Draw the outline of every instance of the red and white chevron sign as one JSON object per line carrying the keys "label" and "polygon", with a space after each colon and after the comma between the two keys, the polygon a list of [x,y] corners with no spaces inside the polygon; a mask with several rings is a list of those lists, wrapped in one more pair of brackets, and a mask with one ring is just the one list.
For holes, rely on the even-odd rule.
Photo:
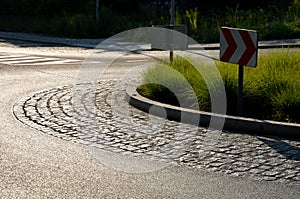
{"label": "red and white chevron sign", "polygon": [[222,27],[220,33],[220,61],[228,62],[241,65],[248,66],[256,67],[257,63],[257,49],[258,43],[257,36],[257,32],[258,31],[233,28]]}

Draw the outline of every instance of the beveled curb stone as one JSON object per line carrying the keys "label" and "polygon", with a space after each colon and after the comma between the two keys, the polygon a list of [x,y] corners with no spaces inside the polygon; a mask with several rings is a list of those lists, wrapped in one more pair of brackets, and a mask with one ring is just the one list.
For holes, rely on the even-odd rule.
{"label": "beveled curb stone", "polygon": [[[199,118],[199,126],[208,127],[210,122],[211,117],[215,117],[215,119],[225,119],[225,122],[223,130],[236,131],[242,133],[254,133],[260,135],[268,135],[284,137],[296,138],[300,138],[300,124],[279,122],[267,120],[261,120],[249,118],[232,116],[216,114],[202,111],[198,111],[179,107],[161,103],[151,100],[142,96],[136,91],[136,87],[127,87],[126,92],[128,102],[133,106],[139,109],[148,113],[151,106],[156,106],[165,110],[167,115],[168,119],[177,121],[181,121],[181,114],[186,114],[184,115],[192,119],[191,120],[190,124],[194,124],[195,118]],[[160,116],[158,113],[156,116]]]}

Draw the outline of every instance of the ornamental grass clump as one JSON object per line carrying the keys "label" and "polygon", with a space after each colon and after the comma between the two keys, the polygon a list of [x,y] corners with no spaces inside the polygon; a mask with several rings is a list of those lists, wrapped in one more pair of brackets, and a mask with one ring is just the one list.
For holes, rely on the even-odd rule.
{"label": "ornamental grass clump", "polygon": [[[244,74],[244,80],[243,103],[244,101],[243,113],[245,117],[249,117],[266,120],[273,120],[287,122],[296,122],[300,124],[300,51],[289,49],[259,55],[258,64],[256,68],[245,67]],[[211,95],[217,96],[221,87],[220,84],[224,84],[227,102],[227,115],[237,115],[238,70],[238,66],[233,64],[218,62],[215,63],[221,75],[222,82],[218,81],[218,78],[212,77],[210,81],[204,81],[203,77],[197,70],[205,71],[205,74],[209,73],[209,69],[216,66],[211,63],[209,64],[205,62],[199,63],[195,66],[190,63],[189,60],[179,57],[175,57],[173,63],[165,63],[163,68],[161,62],[145,72],[143,78],[143,85],[138,88],[138,92],[144,96],[164,103],[191,108],[196,105],[191,98],[196,95],[198,108],[203,111],[211,111]],[[178,103],[184,101],[183,105]]]}

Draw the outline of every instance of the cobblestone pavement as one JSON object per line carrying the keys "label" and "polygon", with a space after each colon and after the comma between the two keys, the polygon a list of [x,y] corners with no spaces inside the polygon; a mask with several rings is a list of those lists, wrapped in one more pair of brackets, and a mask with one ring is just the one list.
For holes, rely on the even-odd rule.
{"label": "cobblestone pavement", "polygon": [[[300,184],[300,141],[273,137],[264,137],[260,136],[225,132],[220,133],[216,144],[206,157],[199,159],[199,151],[204,143],[205,135],[210,132],[206,129],[192,126],[172,121],[164,121],[162,126],[162,120],[129,106],[125,99],[125,88],[119,86],[115,80],[100,81],[96,90],[84,84],[86,92],[79,96],[74,95],[73,86],[65,86],[37,92],[21,99],[14,105],[13,111],[18,120],[33,128],[57,137],[122,154],[129,154],[163,160],[193,167],[206,169],[211,171],[224,173],[235,176],[245,176],[260,180],[279,181],[296,184]],[[127,105],[129,112],[125,112]]]}

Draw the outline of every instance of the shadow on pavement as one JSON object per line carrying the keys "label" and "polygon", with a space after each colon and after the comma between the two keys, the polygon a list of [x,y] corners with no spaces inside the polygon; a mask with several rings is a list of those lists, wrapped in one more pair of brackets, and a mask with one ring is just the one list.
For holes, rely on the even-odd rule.
{"label": "shadow on pavement", "polygon": [[52,43],[40,42],[20,40],[14,40],[10,39],[0,38],[0,42],[3,42],[8,43],[12,45],[24,48],[33,47],[65,47],[65,45],[63,45]]}
{"label": "shadow on pavement", "polygon": [[[269,146],[275,150],[283,156],[288,159],[294,160],[296,161],[300,161],[300,148],[296,146],[293,146],[288,143],[284,141],[279,138],[265,138],[259,137],[258,139]],[[299,141],[300,143],[300,140],[296,140]]]}

